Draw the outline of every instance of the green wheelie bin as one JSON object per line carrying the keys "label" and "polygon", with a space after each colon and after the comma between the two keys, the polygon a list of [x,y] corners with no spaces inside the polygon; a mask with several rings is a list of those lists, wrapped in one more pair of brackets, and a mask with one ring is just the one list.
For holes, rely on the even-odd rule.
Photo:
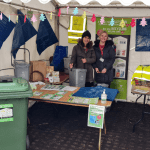
{"label": "green wheelie bin", "polygon": [[27,119],[28,101],[28,97],[32,97],[33,95],[32,91],[28,82],[20,77],[21,78],[12,78],[12,80],[11,81],[7,80],[0,80],[0,150],[26,150],[26,145],[27,127]]}

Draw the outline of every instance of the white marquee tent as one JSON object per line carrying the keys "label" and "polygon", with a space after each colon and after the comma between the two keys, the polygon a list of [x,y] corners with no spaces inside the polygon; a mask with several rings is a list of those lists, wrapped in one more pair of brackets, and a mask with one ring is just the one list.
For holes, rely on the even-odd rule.
{"label": "white marquee tent", "polygon": [[[0,0],[0,9],[7,17],[11,14],[17,14],[17,9],[20,9],[25,15],[28,10],[33,10],[34,14],[40,14],[36,16],[38,19],[41,13],[45,13],[55,33],[59,40],[58,45],[68,46],[68,55],[71,55],[74,44],[68,44],[68,37],[69,17],[71,15],[73,15],[73,11],[75,7],[80,8],[78,15],[82,15],[83,11],[92,12],[87,14],[87,29],[91,32],[92,38],[91,40],[94,41],[95,39],[95,23],[91,22],[92,14],[97,14],[108,17],[134,18],[140,18],[144,17],[149,18],[150,16],[150,1],[146,0],[137,1],[135,0],[94,0],[36,0]],[[131,29],[129,59],[128,76],[127,101],[135,101],[136,98],[137,97],[131,94],[131,78],[134,72],[138,65],[145,65],[149,64],[150,52],[135,52],[136,27]],[[50,56],[52,56],[55,49],[56,44],[49,47],[39,56],[37,52],[36,45],[36,35],[28,41],[26,43],[23,47],[29,49],[31,54],[31,60],[48,60]],[[11,49],[14,29],[9,36],[3,44],[2,48],[0,50],[0,69],[11,68],[11,57],[10,53]],[[5,71],[1,71],[0,76],[7,75],[13,75],[13,70],[9,70]],[[17,54],[17,58],[24,59],[24,54],[21,50]],[[32,25],[38,30],[40,20],[36,19],[39,20]],[[15,23],[16,19],[16,15],[11,15],[11,20]],[[61,9],[61,15],[59,18],[57,15],[59,8],[65,8],[66,9]],[[53,11],[53,17],[51,21],[50,17],[50,12]],[[28,61],[28,54],[25,55],[26,61]],[[68,13],[66,7],[69,6]]]}

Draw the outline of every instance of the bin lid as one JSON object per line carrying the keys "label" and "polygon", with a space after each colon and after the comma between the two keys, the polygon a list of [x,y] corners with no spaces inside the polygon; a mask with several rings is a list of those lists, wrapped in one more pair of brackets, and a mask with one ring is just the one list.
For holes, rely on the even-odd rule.
{"label": "bin lid", "polygon": [[0,93],[2,93],[6,92],[4,93],[8,92],[6,93],[15,92],[24,91],[28,91],[29,87],[29,86],[28,82],[24,79],[21,78],[23,77],[15,78],[11,78],[13,79],[2,77],[0,77]]}
{"label": "bin lid", "polygon": [[21,62],[17,61],[19,62],[16,61],[14,64],[14,67],[21,67],[28,66],[26,67],[30,66],[30,64],[26,62],[20,61]]}

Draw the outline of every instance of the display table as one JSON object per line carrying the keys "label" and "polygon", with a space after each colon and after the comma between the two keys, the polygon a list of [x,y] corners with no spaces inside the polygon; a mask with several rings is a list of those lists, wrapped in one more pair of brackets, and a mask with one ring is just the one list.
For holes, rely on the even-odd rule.
{"label": "display table", "polygon": [[[73,91],[68,91],[63,97],[58,100],[44,99],[40,97],[46,94],[54,94],[58,92],[59,91],[49,90],[41,90],[41,88],[45,85],[37,85],[37,89],[32,91],[35,92],[35,91],[44,92],[39,96],[34,96],[29,98],[29,100],[40,101],[40,102],[51,103],[58,104],[69,105],[76,106],[85,107],[89,107],[89,104],[70,103],[66,101],[71,97],[69,95],[76,92],[81,88],[79,87],[77,87],[77,89]],[[108,101],[104,104],[101,103],[101,100],[99,100],[97,105],[101,106],[110,107],[112,103],[112,101]],[[101,140],[101,128],[99,131],[99,145],[98,149],[100,150]],[[104,127],[105,133],[106,135],[106,131],[105,118],[104,120]]]}
{"label": "display table", "polygon": [[[38,96],[34,96],[28,99],[30,100],[34,100],[48,103],[62,104],[67,105],[78,106],[85,107],[89,107],[89,105],[87,104],[82,104],[70,103],[66,101],[70,98],[69,95],[76,92],[81,88],[79,87],[77,87],[77,89],[73,91],[68,91],[61,99],[57,100],[44,99],[40,97],[46,94],[54,94],[58,92],[59,91],[47,90],[41,90],[41,88],[45,85],[37,85],[37,89],[36,90],[32,90],[34,91],[32,92],[37,91],[43,92],[42,95]],[[108,101],[104,104],[101,103],[101,100],[99,100],[97,105],[102,106],[107,106],[107,107],[111,106],[112,102],[110,101]]]}
{"label": "display table", "polygon": [[138,120],[133,126],[133,132],[135,132],[135,128],[138,123],[144,118],[144,114],[150,114],[150,112],[145,112],[145,106],[146,96],[150,96],[150,88],[148,87],[142,86],[138,86],[132,85],[131,93],[134,94],[136,94],[141,95],[136,99],[136,103],[138,99],[143,95],[144,95],[143,104],[142,116],[140,120],[139,118],[139,122]]}

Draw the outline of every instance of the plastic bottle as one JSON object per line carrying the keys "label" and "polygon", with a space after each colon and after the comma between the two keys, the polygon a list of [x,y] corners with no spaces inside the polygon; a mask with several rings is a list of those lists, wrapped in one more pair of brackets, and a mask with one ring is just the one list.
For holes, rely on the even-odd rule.
{"label": "plastic bottle", "polygon": [[106,103],[107,98],[107,94],[105,94],[105,88],[103,92],[101,95],[101,103],[104,104]]}

